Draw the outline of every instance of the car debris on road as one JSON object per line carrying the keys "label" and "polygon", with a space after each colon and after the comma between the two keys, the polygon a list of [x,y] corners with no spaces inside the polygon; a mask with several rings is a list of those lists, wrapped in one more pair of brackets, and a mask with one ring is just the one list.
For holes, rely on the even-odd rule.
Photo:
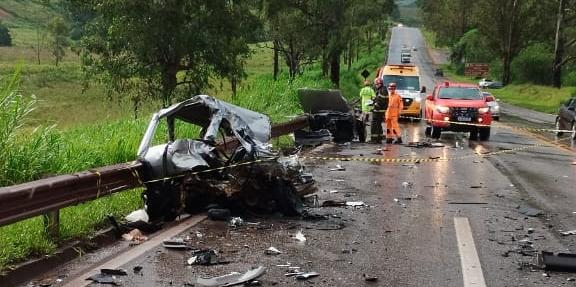
{"label": "car debris on road", "polygon": [[261,276],[266,272],[266,268],[263,266],[259,266],[259,267],[249,270],[244,273],[234,272],[222,276],[211,278],[196,278],[193,283],[188,285],[207,287],[232,286],[252,281],[257,278]]}

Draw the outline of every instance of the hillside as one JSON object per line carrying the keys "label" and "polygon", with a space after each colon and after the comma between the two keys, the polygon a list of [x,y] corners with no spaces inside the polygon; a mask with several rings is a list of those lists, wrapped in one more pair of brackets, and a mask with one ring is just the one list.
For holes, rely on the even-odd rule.
{"label": "hillside", "polygon": [[13,39],[13,44],[16,46],[32,46],[36,42],[37,34],[37,28],[47,22],[52,18],[61,14],[60,1],[32,0],[20,1],[22,0],[0,0],[0,20],[10,29]]}

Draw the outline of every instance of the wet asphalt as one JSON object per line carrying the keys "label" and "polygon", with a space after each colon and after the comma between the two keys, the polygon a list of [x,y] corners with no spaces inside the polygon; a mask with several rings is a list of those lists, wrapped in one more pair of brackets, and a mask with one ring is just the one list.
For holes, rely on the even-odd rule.
{"label": "wet asphalt", "polygon": [[[209,266],[188,266],[185,261],[192,256],[191,251],[170,250],[157,246],[123,266],[129,275],[117,277],[122,286],[184,286],[198,277],[209,277],[244,271],[256,266],[265,266],[268,270],[259,280],[263,286],[464,286],[462,268],[454,224],[454,217],[468,218],[487,286],[576,286],[576,273],[549,272],[535,267],[538,251],[576,252],[576,235],[562,236],[558,231],[576,229],[576,155],[569,141],[564,138],[556,139],[548,133],[535,133],[510,127],[541,127],[545,126],[526,123],[521,119],[504,115],[487,142],[470,141],[462,133],[445,133],[438,142],[445,146],[430,148],[420,148],[403,145],[387,145],[354,143],[343,145],[324,145],[308,151],[302,156],[342,157],[359,159],[349,161],[302,159],[308,171],[314,175],[318,191],[315,195],[319,204],[327,200],[362,201],[367,206],[355,207],[310,207],[310,213],[330,218],[326,220],[301,220],[277,216],[244,218],[245,224],[239,227],[231,227],[225,222],[206,220],[179,235],[195,247],[215,249],[228,264]],[[413,59],[423,70],[423,84],[432,89],[431,64],[418,30],[409,28],[394,28],[390,57],[402,43],[420,48],[413,55]],[[111,248],[87,255],[42,277],[63,275],[68,278],[127,247],[124,241]],[[425,142],[423,123],[402,122],[404,141]],[[318,277],[300,281],[284,275],[291,270],[286,265],[300,267],[300,271],[314,271],[320,273]],[[414,160],[405,162],[375,163],[359,160],[374,157]],[[531,217],[519,212],[527,206],[543,210],[541,216]],[[266,255],[263,251],[272,246],[283,252],[278,255]],[[301,230],[307,240],[302,243],[292,237]],[[437,162],[417,161],[437,157],[450,159]],[[137,265],[143,268],[137,275],[131,270]],[[340,165],[346,170],[334,171],[336,165]],[[375,282],[366,282],[367,278],[378,278]],[[487,157],[481,154],[496,153]]]}

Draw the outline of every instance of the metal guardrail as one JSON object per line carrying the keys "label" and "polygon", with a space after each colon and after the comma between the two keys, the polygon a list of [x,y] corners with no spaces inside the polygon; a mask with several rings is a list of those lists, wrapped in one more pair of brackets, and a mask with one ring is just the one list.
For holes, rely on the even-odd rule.
{"label": "metal guardrail", "polygon": [[[0,226],[6,225],[39,215],[45,215],[45,224],[49,233],[54,237],[58,237],[58,225],[59,219],[58,212],[61,208],[92,200],[118,192],[143,186],[137,175],[142,173],[142,164],[134,161],[89,170],[67,175],[63,175],[7,187],[0,187]],[[308,125],[308,116],[304,115],[284,123],[273,125],[271,133],[272,138],[289,134]],[[234,142],[228,142],[225,147],[229,149]]]}

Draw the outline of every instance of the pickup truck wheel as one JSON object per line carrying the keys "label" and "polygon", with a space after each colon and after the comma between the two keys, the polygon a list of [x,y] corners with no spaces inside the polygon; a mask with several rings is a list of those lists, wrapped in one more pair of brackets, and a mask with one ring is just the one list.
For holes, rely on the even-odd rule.
{"label": "pickup truck wheel", "polygon": [[439,139],[441,135],[441,128],[439,127],[432,126],[431,129],[431,137],[435,139]]}
{"label": "pickup truck wheel", "polygon": [[[555,121],[555,129],[557,130],[561,130],[560,122],[560,118],[558,116]],[[562,136],[563,134],[563,132],[556,132],[557,137],[558,136]]]}
{"label": "pickup truck wheel", "polygon": [[425,135],[426,137],[430,137],[431,135],[431,128],[430,126],[426,126],[425,129]]}
{"label": "pickup truck wheel", "polygon": [[576,122],[572,122],[572,140],[576,140]]}
{"label": "pickup truck wheel", "polygon": [[484,127],[479,129],[479,137],[481,141],[485,141],[489,140],[490,134],[490,127]]}

